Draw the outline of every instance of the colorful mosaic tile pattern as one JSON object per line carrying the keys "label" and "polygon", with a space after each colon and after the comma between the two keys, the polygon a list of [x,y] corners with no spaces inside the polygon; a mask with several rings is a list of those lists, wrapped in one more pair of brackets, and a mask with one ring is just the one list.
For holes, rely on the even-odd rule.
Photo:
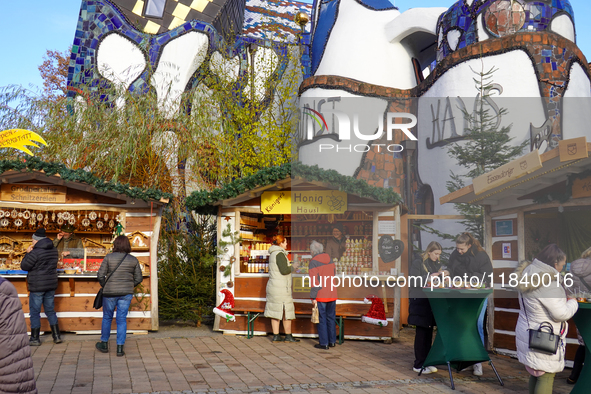
{"label": "colorful mosaic tile pattern", "polygon": [[[560,15],[568,15],[574,23],[574,12],[568,0],[476,0],[471,5],[467,5],[465,0],[459,0],[449,10],[440,17],[437,34],[440,38],[437,56],[437,60],[440,61],[451,53],[479,41],[477,25],[479,17],[489,36],[485,38],[502,37],[519,32],[538,32],[547,30],[554,18]],[[448,43],[448,32],[458,30],[461,34],[458,42]]]}
{"label": "colorful mosaic tile pattern", "polygon": [[[308,4],[294,1],[276,0],[247,0],[244,17],[243,32],[243,36],[261,39],[271,39],[293,43],[297,42],[298,34],[300,34],[300,28],[294,21],[294,16],[299,12],[305,12],[311,20],[312,8],[312,4]],[[309,33],[311,24],[309,22],[305,27],[305,33]]]}
{"label": "colorful mosaic tile pattern", "polygon": [[[169,31],[158,35],[154,35],[144,31],[137,30],[120,9],[113,3],[107,0],[83,0],[79,17],[68,70],[68,97],[74,97],[81,92],[81,88],[89,90],[89,94],[97,93],[100,87],[110,83],[100,76],[96,69],[97,51],[103,39],[108,35],[115,32],[128,39],[141,49],[150,65],[143,74],[132,83],[129,90],[133,92],[143,93],[148,91],[150,87],[149,83],[152,73],[156,69],[163,47],[169,42],[179,36],[192,31],[202,32],[208,34],[210,38],[210,51],[221,50],[228,58],[239,56],[245,65],[247,55],[246,46],[251,43],[255,43],[260,46],[271,47],[276,51],[281,63],[278,71],[281,76],[287,65],[286,49],[284,44],[268,37],[264,40],[262,32],[262,26],[257,27],[262,33],[257,35],[257,29],[253,30],[251,35],[239,37],[232,49],[223,46],[221,37],[211,24],[194,20],[186,21]],[[307,70],[311,69],[307,45],[302,46],[302,61]],[[282,26],[289,26],[287,12],[281,14],[277,7],[276,23],[282,22]],[[199,70],[189,84],[196,87],[200,80]],[[301,41],[305,44],[310,41],[307,33]],[[245,34],[251,27],[256,26],[252,24],[245,24]],[[264,8],[261,0],[257,0],[256,4]],[[310,12],[310,7],[303,7]]]}

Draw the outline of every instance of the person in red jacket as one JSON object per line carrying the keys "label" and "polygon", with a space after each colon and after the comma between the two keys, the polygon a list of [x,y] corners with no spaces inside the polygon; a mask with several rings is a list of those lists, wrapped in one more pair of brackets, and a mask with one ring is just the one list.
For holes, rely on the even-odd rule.
{"label": "person in red jacket", "polygon": [[311,287],[310,296],[314,306],[317,306],[319,311],[319,322],[317,326],[319,340],[319,344],[314,344],[315,348],[327,350],[336,345],[336,307],[337,293],[336,288],[332,287],[332,281],[335,274],[335,265],[328,253],[323,253],[324,246],[314,240],[309,247],[313,257],[309,264],[309,274]]}

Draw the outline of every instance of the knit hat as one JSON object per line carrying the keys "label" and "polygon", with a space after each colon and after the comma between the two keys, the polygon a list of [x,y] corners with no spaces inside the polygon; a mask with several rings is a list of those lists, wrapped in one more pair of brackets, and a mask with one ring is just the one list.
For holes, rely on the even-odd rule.
{"label": "knit hat", "polygon": [[42,239],[46,238],[46,233],[44,228],[38,228],[32,236],[32,239],[36,241],[40,241]]}

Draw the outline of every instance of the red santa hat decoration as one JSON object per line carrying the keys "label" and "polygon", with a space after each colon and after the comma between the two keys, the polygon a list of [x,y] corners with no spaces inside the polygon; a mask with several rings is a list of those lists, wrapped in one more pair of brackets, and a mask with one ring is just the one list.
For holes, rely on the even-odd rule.
{"label": "red santa hat decoration", "polygon": [[387,326],[388,322],[386,318],[384,305],[381,299],[373,295],[370,295],[364,299],[364,302],[368,304],[371,303],[371,306],[369,311],[366,315],[362,315],[361,319],[363,323],[364,322],[371,324],[378,325],[382,327]]}
{"label": "red santa hat decoration", "polygon": [[223,318],[228,322],[235,321],[235,316],[232,310],[235,306],[233,293],[226,289],[220,291],[221,302],[218,306],[213,309],[213,313]]}

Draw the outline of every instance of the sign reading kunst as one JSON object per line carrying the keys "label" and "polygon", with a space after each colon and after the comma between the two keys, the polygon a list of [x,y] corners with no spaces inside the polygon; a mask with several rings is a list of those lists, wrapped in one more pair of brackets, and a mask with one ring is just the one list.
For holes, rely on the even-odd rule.
{"label": "sign reading kunst", "polygon": [[330,190],[320,191],[279,191],[263,192],[261,196],[261,209],[264,214],[333,214],[344,213],[347,209],[347,193],[339,191]]}
{"label": "sign reading kunst", "polygon": [[17,202],[42,203],[66,203],[66,192],[67,188],[65,186],[45,185],[8,184],[2,184],[0,191],[0,198],[2,201]]}
{"label": "sign reading kunst", "polygon": [[474,194],[478,195],[501,185],[519,178],[542,168],[542,165],[538,150],[534,150],[534,151],[510,162],[476,178],[473,181]]}

